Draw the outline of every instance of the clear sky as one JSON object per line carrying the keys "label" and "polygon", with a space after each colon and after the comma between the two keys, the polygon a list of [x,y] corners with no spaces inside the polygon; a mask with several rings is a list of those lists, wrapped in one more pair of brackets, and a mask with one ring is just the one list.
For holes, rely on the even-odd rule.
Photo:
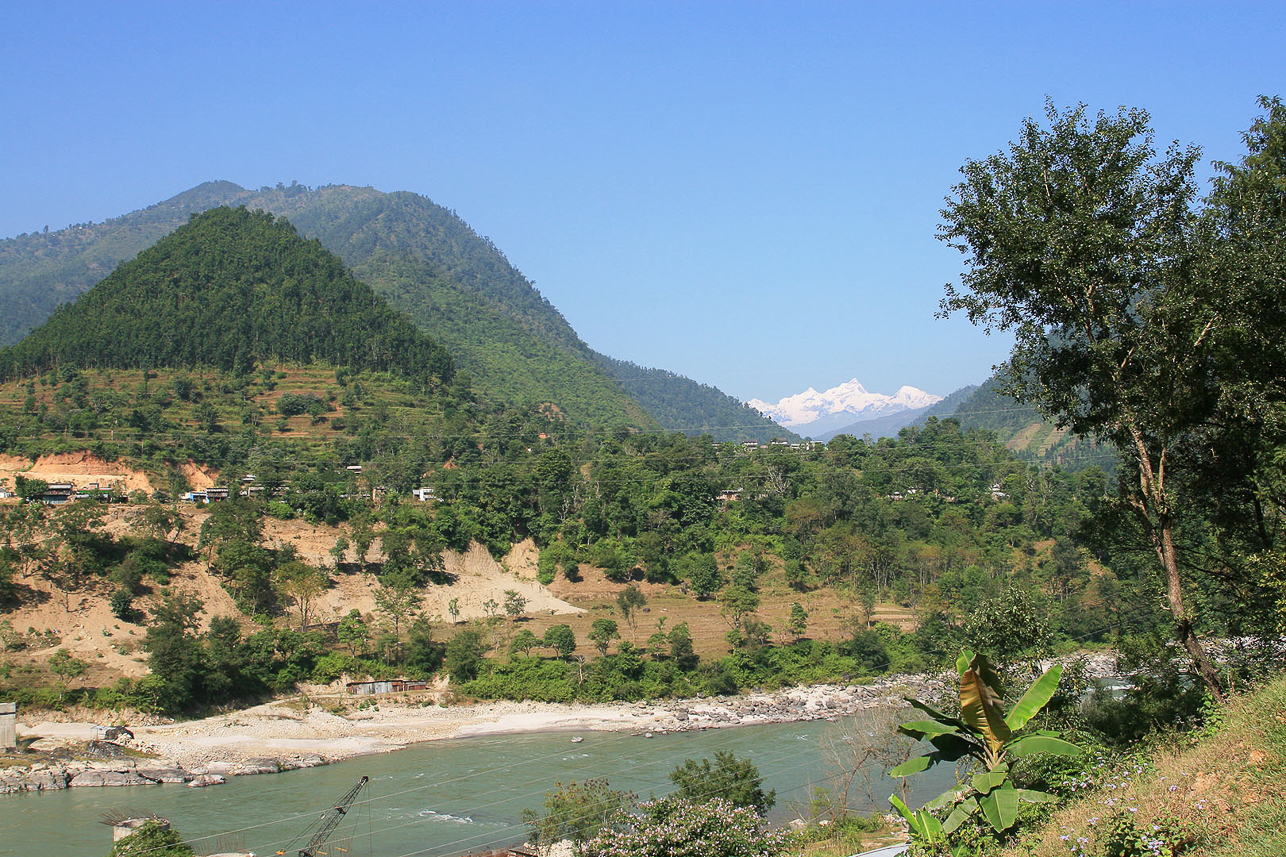
{"label": "clear sky", "polygon": [[771,400],[856,377],[877,393],[908,384],[939,394],[985,379],[1007,342],[934,315],[943,284],[960,272],[960,256],[934,239],[939,209],[965,159],[985,157],[1013,139],[1023,117],[1041,113],[1045,98],[1110,110],[1124,104],[1151,110],[1159,141],[1197,142],[1211,159],[1236,159],[1260,94],[1286,94],[1286,3],[1071,3],[587,2],[251,3],[5,3],[0,39],[0,237],[111,217],[157,202],[206,180],[227,179],[245,186],[346,183],[418,192],[449,208],[495,242],[594,347],[613,356],[680,372],[738,397]]}

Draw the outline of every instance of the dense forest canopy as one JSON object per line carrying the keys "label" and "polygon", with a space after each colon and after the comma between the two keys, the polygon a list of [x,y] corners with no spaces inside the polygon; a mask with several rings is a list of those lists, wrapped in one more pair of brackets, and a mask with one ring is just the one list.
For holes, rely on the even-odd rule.
{"label": "dense forest canopy", "polygon": [[48,321],[21,342],[0,352],[0,369],[9,379],[35,374],[57,367],[104,368],[210,367],[246,371],[258,362],[317,360],[356,369],[398,371],[425,384],[449,382],[454,371],[449,355],[343,267],[343,263],[318,243],[301,238],[290,224],[261,212],[220,208],[201,214],[131,262],[120,267],[74,303],[59,308]]}

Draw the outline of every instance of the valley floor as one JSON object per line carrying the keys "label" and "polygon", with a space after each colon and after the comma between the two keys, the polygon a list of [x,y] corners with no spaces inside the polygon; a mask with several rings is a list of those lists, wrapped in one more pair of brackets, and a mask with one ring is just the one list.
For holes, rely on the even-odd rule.
{"label": "valley floor", "polygon": [[[331,761],[401,749],[416,742],[502,733],[609,730],[634,732],[642,736],[677,731],[782,722],[829,719],[880,706],[903,705],[902,697],[930,695],[942,687],[937,679],[923,676],[892,676],[864,685],[807,687],[746,696],[664,701],[655,703],[560,704],[529,702],[502,702],[444,706],[432,695],[418,699],[401,693],[395,697],[343,697],[344,704],[319,696],[311,699],[296,697],[199,720],[157,725],[127,724],[135,735],[128,747],[165,759],[192,772],[217,764],[235,764],[252,759],[318,756]],[[79,743],[93,738],[94,724],[83,722],[41,722],[31,726],[17,725],[21,739],[44,739],[44,747],[60,742]]]}

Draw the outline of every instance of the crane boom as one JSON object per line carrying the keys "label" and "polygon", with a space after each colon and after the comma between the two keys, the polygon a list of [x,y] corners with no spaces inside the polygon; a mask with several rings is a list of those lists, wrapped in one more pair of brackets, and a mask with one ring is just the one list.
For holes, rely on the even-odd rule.
{"label": "crane boom", "polygon": [[298,851],[298,857],[319,857],[326,852],[320,850],[336,827],[346,815],[349,807],[369,780],[368,776],[363,776],[332,808],[323,813],[319,822],[320,826],[306,846]]}

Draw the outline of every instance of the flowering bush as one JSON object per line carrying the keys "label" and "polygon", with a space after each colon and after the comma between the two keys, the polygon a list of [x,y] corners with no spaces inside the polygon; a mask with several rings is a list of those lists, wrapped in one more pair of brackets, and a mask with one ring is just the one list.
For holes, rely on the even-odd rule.
{"label": "flowering bush", "polygon": [[621,812],[612,826],[584,844],[581,851],[583,857],[778,857],[795,843],[796,835],[788,831],[768,829],[765,820],[752,809],[735,806],[722,798],[713,798],[698,804],[674,797],[641,804],[642,817]]}

